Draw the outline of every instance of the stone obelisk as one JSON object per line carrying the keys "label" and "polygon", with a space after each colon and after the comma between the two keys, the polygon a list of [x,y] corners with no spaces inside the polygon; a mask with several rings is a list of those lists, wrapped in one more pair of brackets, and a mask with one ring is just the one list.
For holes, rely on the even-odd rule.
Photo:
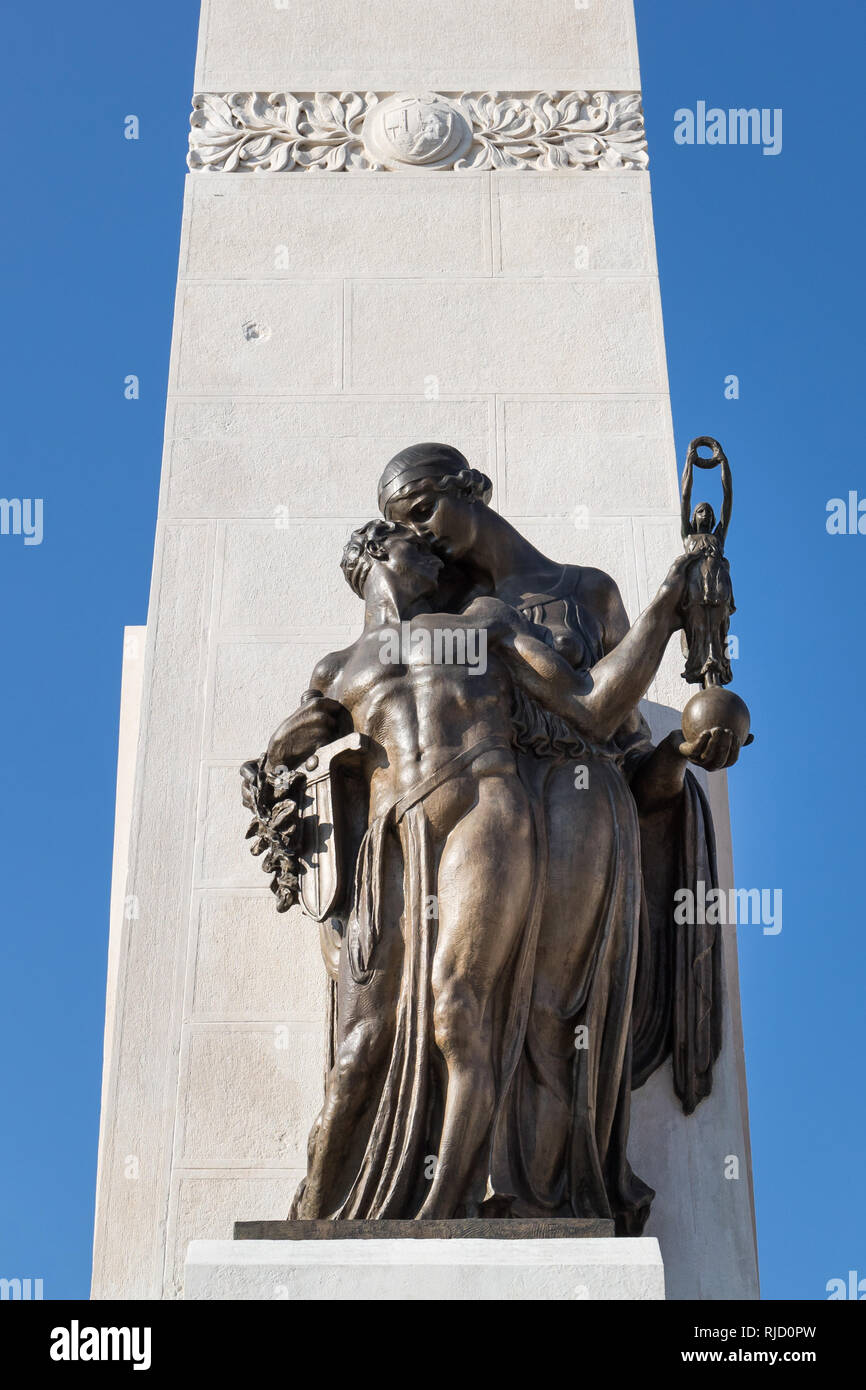
{"label": "stone obelisk", "polygon": [[[644,132],[632,0],[448,0],[431,8],[400,0],[378,7],[279,0],[203,0],[169,387],[159,520],[144,655],[131,633],[125,670],[93,1284],[95,1297],[179,1298],[189,1241],[230,1237],[235,1220],[282,1219],[305,1166],[305,1140],[322,1095],[324,988],[316,926],[297,912],[278,918],[265,879],[244,845],[238,768],[296,704],[318,655],[351,642],[361,616],[336,562],[347,533],[375,512],[375,484],[385,460],[411,442],[449,441],[495,481],[494,504],[548,555],[608,571],[634,619],[679,551],[677,482],[647,168],[654,131]],[[668,1298],[756,1297],[757,1271],[734,927],[726,926],[727,1007],[712,1095],[688,1118],[674,1097],[668,1063],[634,1094],[630,1160],[657,1193],[647,1234],[660,1238]],[[688,693],[673,646],[644,706],[655,736],[674,728]],[[733,883],[725,774],[709,777],[723,886]]]}

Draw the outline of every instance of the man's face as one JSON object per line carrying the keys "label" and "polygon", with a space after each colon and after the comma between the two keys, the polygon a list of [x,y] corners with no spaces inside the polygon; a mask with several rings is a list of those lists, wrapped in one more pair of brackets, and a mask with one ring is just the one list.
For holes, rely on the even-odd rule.
{"label": "man's face", "polygon": [[406,603],[430,596],[435,592],[443,562],[434,554],[425,540],[409,530],[402,530],[394,533],[382,543],[386,557],[376,562],[385,566],[396,582],[398,598]]}

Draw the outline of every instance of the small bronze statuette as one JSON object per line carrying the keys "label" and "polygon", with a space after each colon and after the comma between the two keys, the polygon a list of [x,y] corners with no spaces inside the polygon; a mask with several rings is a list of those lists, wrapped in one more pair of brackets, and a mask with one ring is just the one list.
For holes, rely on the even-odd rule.
{"label": "small bronze statuette", "polygon": [[[682,534],[686,554],[695,558],[687,573],[683,606],[684,626],[681,640],[686,661],[683,677],[688,683],[699,684],[704,688],[689,700],[682,714],[682,727],[688,747],[720,730],[735,736],[740,748],[752,742],[749,709],[739,696],[723,689],[733,679],[727,645],[730,616],[735,610],[729,563],[723,551],[732,511],[732,482],[729,462],[718,440],[703,435],[690,443],[682,476]],[[690,509],[694,466],[704,469],[720,467],[723,493],[721,517],[717,524],[713,507],[705,501]],[[704,458],[699,449],[711,449],[711,457]]]}

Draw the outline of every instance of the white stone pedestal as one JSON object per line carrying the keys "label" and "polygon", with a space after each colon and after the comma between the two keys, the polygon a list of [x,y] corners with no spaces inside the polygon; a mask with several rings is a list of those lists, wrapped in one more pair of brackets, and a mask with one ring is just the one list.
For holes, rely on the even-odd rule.
{"label": "white stone pedestal", "polygon": [[635,1238],[491,1240],[480,1239],[260,1241],[196,1240],[189,1244],[185,1268],[184,1297],[189,1300],[435,1300],[439,1301],[664,1300],[664,1271],[657,1239]]}

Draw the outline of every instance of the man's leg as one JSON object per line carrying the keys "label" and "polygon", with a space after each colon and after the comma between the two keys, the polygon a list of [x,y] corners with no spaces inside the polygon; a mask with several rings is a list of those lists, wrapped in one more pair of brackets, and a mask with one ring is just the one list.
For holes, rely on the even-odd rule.
{"label": "man's leg", "polygon": [[448,1077],[444,1116],[435,1177],[419,1215],[423,1218],[449,1218],[468,1196],[466,1191],[480,1148],[489,1132],[496,1101],[492,1051],[495,995],[518,947],[529,909],[534,869],[531,808],[517,776],[484,776],[473,785],[474,803],[449,833],[441,856],[438,878],[439,929],[433,968],[434,1038],[446,1061]]}

